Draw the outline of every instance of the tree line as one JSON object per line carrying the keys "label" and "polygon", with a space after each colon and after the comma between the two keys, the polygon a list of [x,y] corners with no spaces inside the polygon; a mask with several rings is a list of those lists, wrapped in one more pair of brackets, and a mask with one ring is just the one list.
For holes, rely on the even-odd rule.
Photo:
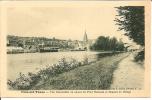
{"label": "tree line", "polygon": [[109,38],[111,37],[99,36],[93,45],[91,46],[90,47],[91,50],[95,50],[110,51],[124,51],[125,50],[124,43],[120,40],[118,41],[115,37]]}

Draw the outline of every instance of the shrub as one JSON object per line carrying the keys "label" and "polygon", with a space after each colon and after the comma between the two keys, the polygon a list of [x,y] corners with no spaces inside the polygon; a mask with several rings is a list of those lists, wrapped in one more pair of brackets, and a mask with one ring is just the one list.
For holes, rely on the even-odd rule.
{"label": "shrub", "polygon": [[67,59],[63,58],[61,58],[57,64],[53,64],[53,65],[46,67],[48,68],[42,69],[35,74],[34,74],[30,72],[27,75],[20,73],[19,77],[14,81],[8,80],[7,83],[10,87],[12,89],[23,90],[27,90],[31,88],[32,88],[32,86],[36,85],[40,80],[43,81],[41,80],[46,80],[50,77],[53,77],[64,72],[71,70],[80,66],[86,65],[89,64],[88,59],[86,56],[83,61],[77,61],[76,59],[72,58],[68,59],[70,60],[68,62]]}
{"label": "shrub", "polygon": [[144,50],[143,50],[139,52],[138,53],[135,57],[135,61],[143,61],[144,59]]}

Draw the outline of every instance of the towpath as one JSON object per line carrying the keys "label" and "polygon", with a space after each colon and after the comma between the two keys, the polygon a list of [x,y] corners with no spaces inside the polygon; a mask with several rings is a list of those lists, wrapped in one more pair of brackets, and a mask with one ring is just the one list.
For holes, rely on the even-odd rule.
{"label": "towpath", "polygon": [[111,89],[116,89],[114,88],[120,89],[127,88],[142,89],[144,86],[143,87],[144,83],[144,67],[143,67],[144,65],[133,61],[134,56],[132,55],[134,54],[130,54],[129,56],[124,59],[118,64],[118,68],[115,70],[113,78],[113,84],[111,85]]}

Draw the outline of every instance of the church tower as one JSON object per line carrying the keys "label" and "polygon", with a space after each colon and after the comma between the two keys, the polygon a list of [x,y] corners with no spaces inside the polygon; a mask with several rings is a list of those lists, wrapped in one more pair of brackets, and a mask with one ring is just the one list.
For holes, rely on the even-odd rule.
{"label": "church tower", "polygon": [[83,41],[83,48],[86,50],[90,49],[89,48],[88,39],[87,34],[85,29],[85,31]]}
{"label": "church tower", "polygon": [[88,42],[88,39],[87,34],[85,29],[84,39],[83,37],[83,42]]}

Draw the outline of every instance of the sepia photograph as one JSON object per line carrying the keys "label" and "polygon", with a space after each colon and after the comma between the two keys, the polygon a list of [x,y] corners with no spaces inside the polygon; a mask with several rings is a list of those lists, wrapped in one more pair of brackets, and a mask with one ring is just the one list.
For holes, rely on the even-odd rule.
{"label": "sepia photograph", "polygon": [[109,93],[115,93],[115,90],[120,90],[119,93],[131,93],[131,91],[144,91],[146,84],[145,80],[146,71],[149,66],[145,67],[145,42],[146,38],[145,33],[145,26],[146,14],[144,5],[108,5],[92,6],[92,4],[85,5],[84,4],[80,6],[74,6],[67,4],[69,6],[56,5],[58,6],[12,6],[6,8],[6,31],[5,35],[6,43],[5,41],[6,65],[6,80],[5,85],[8,91],[19,91],[28,93],[35,90],[38,91],[58,90],[57,94],[61,90],[69,91],[72,90],[84,90],[83,93],[88,90],[100,94],[102,90],[109,90]]}

